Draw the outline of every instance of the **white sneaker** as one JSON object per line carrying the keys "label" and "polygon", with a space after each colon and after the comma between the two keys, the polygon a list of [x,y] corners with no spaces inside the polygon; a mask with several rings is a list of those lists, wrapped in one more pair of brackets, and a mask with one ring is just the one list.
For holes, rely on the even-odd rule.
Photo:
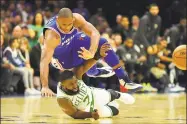
{"label": "white sneaker", "polygon": [[34,95],[41,95],[41,92],[33,88],[31,89],[33,94]]}
{"label": "white sneaker", "polygon": [[133,104],[135,102],[135,98],[131,95],[127,93],[125,93],[117,92],[121,94],[120,95],[119,100],[126,104]]}
{"label": "white sneaker", "polygon": [[181,91],[185,91],[185,88],[180,86],[179,86],[178,82],[175,87],[179,89]]}
{"label": "white sneaker", "polygon": [[33,95],[33,93],[31,89],[30,88],[26,88],[28,89],[25,89],[24,95]]}

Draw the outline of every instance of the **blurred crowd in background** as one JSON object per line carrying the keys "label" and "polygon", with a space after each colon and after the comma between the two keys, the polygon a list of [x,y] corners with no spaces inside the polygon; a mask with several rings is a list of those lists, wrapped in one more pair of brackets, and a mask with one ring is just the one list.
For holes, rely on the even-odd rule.
{"label": "blurred crowd in background", "polygon": [[[95,26],[101,34],[102,37],[106,38],[118,56],[125,69],[133,81],[142,84],[144,88],[139,92],[157,92],[161,93],[172,92],[184,92],[187,81],[185,76],[187,76],[186,71],[178,70],[172,62],[172,51],[178,46],[182,44],[186,44],[186,8],[180,10],[176,15],[181,17],[176,24],[172,24],[161,33],[160,33],[162,26],[162,18],[159,14],[159,6],[156,4],[150,4],[144,15],[134,15],[130,17],[120,13],[116,15],[116,25],[110,25],[103,13],[103,8],[98,8],[95,14],[90,14],[89,9],[84,4],[84,0],[76,0],[77,8],[71,8],[73,12],[81,14],[84,18]],[[62,7],[68,7],[68,1],[64,0],[59,1],[51,0],[42,1],[38,0],[30,1],[19,0],[13,1],[1,0],[1,49],[0,53],[1,57],[1,73],[0,78],[1,82],[0,86],[2,94],[23,94],[27,95],[40,94],[41,85],[40,78],[40,64],[41,50],[43,46],[43,38],[42,33],[44,25],[51,17],[55,16]],[[116,75],[106,78],[96,78],[85,76],[84,79],[87,85],[103,88],[111,88],[120,91],[120,87]],[[55,93],[57,83],[54,79],[55,75],[51,74],[49,78],[49,86]],[[98,67],[107,67],[106,63],[101,59],[97,64]]]}

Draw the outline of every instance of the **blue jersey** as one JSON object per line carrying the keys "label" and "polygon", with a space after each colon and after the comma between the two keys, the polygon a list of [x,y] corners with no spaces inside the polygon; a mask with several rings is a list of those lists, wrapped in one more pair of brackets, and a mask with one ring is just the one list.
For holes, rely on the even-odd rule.
{"label": "blue jersey", "polygon": [[[78,28],[77,30],[74,26],[72,29],[69,33],[66,33],[61,30],[58,25],[56,21],[56,16],[55,16],[51,18],[47,23],[44,28],[43,33],[45,33],[46,29],[50,29],[54,31],[59,35],[60,39],[61,40],[59,45],[56,48],[54,52],[54,53],[51,64],[55,67],[62,70],[63,69],[68,69],[72,68],[73,64],[72,51],[71,53],[72,48],[70,44],[71,43],[74,36],[78,33]],[[51,42],[53,42],[52,40]]]}
{"label": "blue jersey", "polygon": [[[83,47],[87,49],[91,48],[90,47],[90,37],[81,32],[78,32],[78,28],[77,30],[74,26],[72,29],[69,33],[65,33],[59,28],[57,23],[56,22],[56,17],[52,17],[47,23],[45,27],[44,28],[43,32],[44,34],[46,29],[50,29],[56,32],[59,36],[61,40],[59,45],[55,48],[53,57],[51,63],[55,68],[62,70],[67,69],[71,69],[80,65],[84,63],[85,60],[84,60],[77,55],[79,55],[77,51],[78,51],[82,50],[79,48]],[[98,45],[99,49],[103,43],[107,42],[106,39],[101,38],[99,42],[99,47]],[[52,40],[51,42],[53,42]]]}

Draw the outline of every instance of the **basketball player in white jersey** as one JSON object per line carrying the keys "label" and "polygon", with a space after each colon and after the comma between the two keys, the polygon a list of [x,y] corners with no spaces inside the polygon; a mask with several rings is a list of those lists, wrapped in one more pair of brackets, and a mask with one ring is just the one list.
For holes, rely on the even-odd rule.
{"label": "basketball player in white jersey", "polygon": [[[57,101],[62,110],[68,115],[75,119],[95,118],[93,119],[97,120],[100,117],[111,117],[117,115],[118,115],[119,111],[119,109],[118,111],[119,106],[115,100],[118,99],[126,104],[133,104],[135,100],[130,94],[125,93],[121,93],[110,89],[108,90],[97,88],[87,86],[81,79],[83,74],[96,63],[97,60],[93,59],[90,59],[80,66],[75,70],[75,74],[71,71],[67,71],[61,72],[60,77],[60,81],[57,87]],[[107,44],[102,46],[100,52],[101,56],[106,56],[105,51],[109,49],[108,45]],[[77,77],[74,76],[76,75]]]}

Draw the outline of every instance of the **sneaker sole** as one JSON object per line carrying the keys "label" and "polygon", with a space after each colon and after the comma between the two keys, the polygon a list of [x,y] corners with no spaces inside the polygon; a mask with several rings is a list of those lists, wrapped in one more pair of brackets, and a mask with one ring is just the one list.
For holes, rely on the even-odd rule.
{"label": "sneaker sole", "polygon": [[100,77],[105,78],[113,76],[115,73],[116,72],[111,72],[111,73],[104,75],[97,75],[99,76],[89,75],[87,73],[87,76],[92,77]]}
{"label": "sneaker sole", "polygon": [[143,87],[138,87],[134,89],[128,89],[127,93],[131,93],[129,94],[134,93],[141,90]]}

